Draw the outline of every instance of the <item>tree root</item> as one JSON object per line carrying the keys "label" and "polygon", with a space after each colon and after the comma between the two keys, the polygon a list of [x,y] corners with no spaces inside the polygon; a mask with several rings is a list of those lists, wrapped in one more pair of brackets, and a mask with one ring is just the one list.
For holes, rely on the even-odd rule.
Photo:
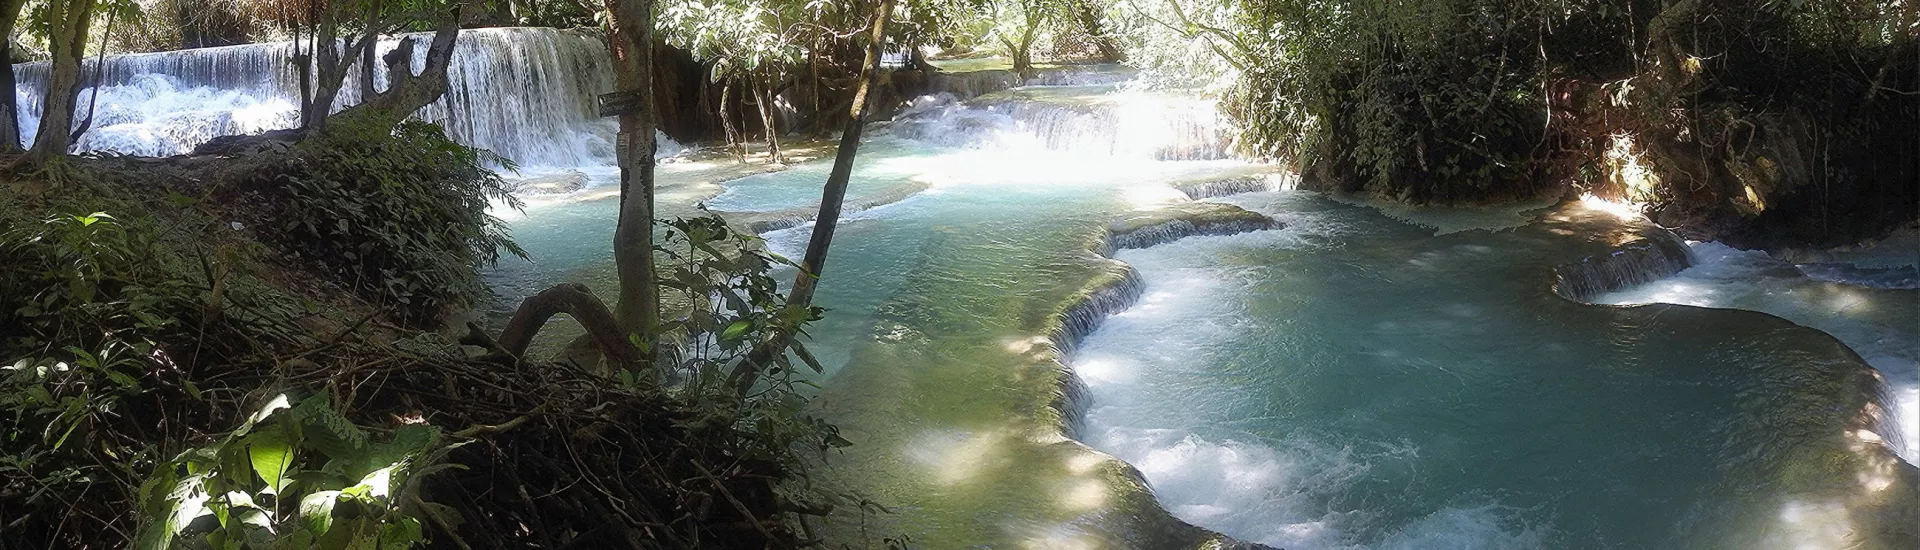
{"label": "tree root", "polygon": [[[490,346],[480,344],[505,357],[492,357],[514,363],[523,363],[525,352],[541,328],[554,316],[561,313],[568,313],[585,328],[588,336],[599,348],[614,367],[629,368],[641,366],[639,351],[620,328],[605,304],[581,284],[559,284],[524,300],[501,333],[500,341]],[[471,331],[467,338],[474,338]]]}

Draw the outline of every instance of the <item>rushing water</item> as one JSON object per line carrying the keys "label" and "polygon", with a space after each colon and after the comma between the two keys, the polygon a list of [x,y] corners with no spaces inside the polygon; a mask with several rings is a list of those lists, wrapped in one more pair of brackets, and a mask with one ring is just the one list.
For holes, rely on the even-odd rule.
{"label": "rushing water", "polygon": [[[1829,263],[1794,265],[1758,252],[1744,252],[1711,242],[1690,243],[1699,264],[1670,278],[1595,297],[1596,302],[1616,304],[1667,303],[1764,311],[1826,332],[1840,339],[1886,376],[1889,394],[1888,423],[1896,429],[1887,430],[1888,443],[1910,464],[1920,457],[1920,389],[1920,321],[1920,293],[1917,289],[1913,264],[1879,264]],[[1920,260],[1920,247],[1914,247],[1903,255],[1910,261]]]}
{"label": "rushing water", "polygon": [[[1167,516],[1242,539],[1292,548],[1738,548],[1913,547],[1915,474],[1880,445],[1883,438],[1912,457],[1912,440],[1879,419],[1913,415],[1915,293],[1898,272],[1787,264],[1696,243],[1691,258],[1668,255],[1660,230],[1568,204],[1487,211],[1376,208],[1272,187],[1271,168],[1228,159],[1228,129],[1205,100],[1115,86],[1125,70],[1062,68],[1023,88],[1002,72],[949,76],[863,146],[848,200],[865,208],[842,219],[817,299],[830,313],[811,330],[812,348],[829,368],[815,407],[857,445],[830,459],[821,479],[872,499],[891,513],[836,512],[825,534],[855,546],[905,534],[915,547],[1192,547],[1207,536]],[[607,122],[586,111],[606,83],[604,48],[589,36],[537,28],[464,32],[450,97],[424,117],[451,121],[450,134],[547,172],[577,172],[586,187],[506,214],[534,262],[507,262],[486,276],[506,301],[563,280],[611,289],[610,238],[616,216]],[[213,136],[291,125],[284,44],[110,58],[92,149],[148,154],[180,153]],[[826,160],[769,173],[698,157],[661,166],[659,205],[664,216],[697,215],[700,206],[744,220],[778,218],[765,235],[774,251],[796,256],[812,230],[803,213],[817,202]],[[1216,199],[1276,218],[1276,229],[1179,240],[1102,257],[1109,222],[1194,196],[1251,192]],[[1574,297],[1616,304],[1662,302],[1754,310],[1584,304],[1555,293],[1557,267],[1586,264]],[[1883,404],[1871,364],[1880,368],[1896,398]],[[1658,255],[1615,254],[1638,245]]]}
{"label": "rushing water", "polygon": [[1659,306],[1627,309],[1581,305],[1548,291],[1553,266],[1627,242],[1620,221],[1573,206],[1521,228],[1441,234],[1305,192],[1238,196],[1233,201],[1279,217],[1287,229],[1227,237],[1202,237],[1117,255],[1139,269],[1146,284],[1140,306],[1112,318],[1084,344],[1073,365],[1092,390],[1084,440],[1140,467],[1170,510],[1184,519],[1252,540],[1292,548],[1367,547],[1390,548],[1789,548],[1842,546],[1858,509],[1874,510],[1877,485],[1896,483],[1887,460],[1855,455],[1863,445],[1849,422],[1865,404],[1863,366],[1826,335],[1759,314]]}
{"label": "rushing water", "polygon": [[[612,163],[614,122],[594,114],[594,95],[613,90],[612,74],[603,39],[590,33],[538,28],[497,28],[462,31],[449,71],[449,90],[445,97],[419,112],[420,119],[442,123],[453,139],[503,155],[529,172]],[[288,62],[294,46],[289,41],[147,54],[109,56],[102,71],[91,58],[85,64],[90,83],[98,83],[98,108],[92,108],[95,86],[82,89],[75,122],[94,111],[95,124],[76,146],[78,150],[149,156],[180,155],[215,137],[290,128],[298,124],[299,76]],[[16,65],[22,133],[29,142],[38,126],[47,73],[45,62]],[[343,86],[335,108],[357,103],[360,92],[357,70]],[[427,49],[423,43],[415,48],[414,71],[423,68]],[[380,54],[392,50],[399,42],[388,38],[377,47]],[[376,90],[385,90],[385,71],[376,71]],[[663,154],[678,153],[679,146],[668,141],[661,148]],[[411,37],[424,42],[426,34]]]}

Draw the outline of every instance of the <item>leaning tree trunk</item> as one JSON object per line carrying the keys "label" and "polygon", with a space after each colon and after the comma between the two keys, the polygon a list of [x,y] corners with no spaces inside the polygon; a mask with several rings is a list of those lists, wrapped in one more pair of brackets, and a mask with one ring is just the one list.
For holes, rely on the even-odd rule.
{"label": "leaning tree trunk", "polygon": [[753,89],[762,123],[768,148],[769,164],[780,164],[783,160],[779,143],[777,123],[774,114],[773,93],[769,90],[771,78],[764,75],[757,75],[749,78],[753,81]]}
{"label": "leaning tree trunk", "polygon": [[50,0],[49,12],[55,15],[49,38],[51,58],[51,69],[40,122],[33,146],[28,155],[30,162],[39,163],[66,154],[71,144],[73,117],[81,84],[80,73],[86,37],[95,4],[94,0]]}
{"label": "leaning tree trunk", "polygon": [[653,332],[658,323],[660,303],[655,280],[655,257],[653,252],[655,141],[655,123],[653,109],[653,0],[605,0],[613,29],[608,42],[614,61],[617,86],[622,93],[634,94],[632,100],[619,115],[620,141],[626,146],[617,148],[621,187],[620,210],[613,246],[616,269],[619,279],[619,298],[613,315],[626,333],[644,335]]}
{"label": "leaning tree trunk", "polygon": [[[435,33],[431,39],[423,70],[417,76],[411,69],[416,41],[410,38],[402,39],[395,49],[381,57],[387,68],[388,84],[386,91],[365,98],[359,103],[331,115],[335,117],[369,117],[381,124],[396,125],[417,111],[444,96],[449,87],[448,74],[459,32],[460,22],[476,9],[476,3],[469,0],[462,0],[454,3],[436,24]],[[370,32],[364,41],[365,47],[371,48],[377,39]],[[343,78],[346,67],[342,66],[339,72]]]}
{"label": "leaning tree trunk", "polygon": [[[834,164],[827,179],[813,231],[794,284],[786,300],[789,305],[810,305],[837,226],[867,115],[870,110],[870,91],[878,74],[882,47],[886,36],[886,29],[895,0],[881,0],[876,10],[854,98],[849,111],[849,119],[839,143]],[[755,348],[748,358],[731,374],[737,391],[745,396],[757,381],[760,370],[792,343],[789,336]]]}
{"label": "leaning tree trunk", "polygon": [[[5,62],[5,67],[0,67],[0,153],[14,153],[22,150],[16,86],[16,77],[11,63],[12,53],[12,40],[0,39],[0,61]],[[0,0],[0,38],[11,37],[26,0]]]}
{"label": "leaning tree trunk", "polygon": [[106,66],[104,59],[116,18],[117,12],[109,12],[100,47],[96,60],[96,66],[92,81],[94,85],[89,100],[87,115],[70,134],[70,141],[76,143],[92,128],[97,112],[100,89],[104,84]]}

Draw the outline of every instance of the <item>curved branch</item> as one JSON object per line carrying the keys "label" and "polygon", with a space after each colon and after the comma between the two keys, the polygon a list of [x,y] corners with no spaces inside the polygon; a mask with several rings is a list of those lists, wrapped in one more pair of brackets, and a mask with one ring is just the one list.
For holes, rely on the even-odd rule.
{"label": "curved branch", "polygon": [[559,284],[524,300],[503,331],[499,340],[499,349],[509,355],[510,359],[517,362],[523,358],[534,337],[551,318],[561,313],[569,314],[585,328],[588,336],[617,367],[628,368],[638,366],[640,354],[616,322],[605,304],[584,286],[577,284]]}

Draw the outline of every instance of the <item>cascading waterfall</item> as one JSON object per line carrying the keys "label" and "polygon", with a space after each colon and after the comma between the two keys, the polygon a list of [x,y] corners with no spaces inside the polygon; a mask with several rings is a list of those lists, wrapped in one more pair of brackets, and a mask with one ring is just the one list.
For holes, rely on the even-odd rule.
{"label": "cascading waterfall", "polygon": [[[419,119],[440,123],[456,141],[496,153],[529,170],[613,164],[615,122],[594,113],[595,95],[613,90],[610,62],[603,39],[591,32],[535,28],[496,28],[461,31],[451,65],[447,95],[417,113]],[[294,46],[291,41],[155,53],[108,56],[99,78],[99,103],[93,128],[77,143],[78,150],[148,156],[181,155],[215,137],[290,128],[298,124],[299,76],[290,63]],[[16,65],[22,131],[29,139],[37,127],[48,70],[45,62]],[[343,85],[335,109],[359,102],[359,70],[353,70]],[[94,90],[82,90],[75,123],[86,117]],[[662,156],[675,154],[683,148],[658,134]],[[400,36],[381,40],[376,52],[383,55],[399,46]],[[423,68],[427,48],[416,43],[414,70]],[[375,89],[386,88],[384,70],[375,71]],[[97,64],[88,58],[84,74],[92,80]],[[418,33],[404,38],[425,41],[429,37]]]}
{"label": "cascading waterfall", "polygon": [[929,77],[924,93],[929,96],[948,94],[961,99],[968,99],[1013,88],[1020,85],[1020,79],[1018,75],[1008,70],[983,70],[977,71],[942,72],[935,73]]}
{"label": "cascading waterfall", "polygon": [[896,135],[943,146],[1014,149],[1043,149],[1077,156],[1167,160],[1202,160],[1228,158],[1230,143],[1226,123],[1212,102],[1204,99],[1119,90],[1111,86],[1064,86],[1024,88],[991,94],[961,103],[946,95],[919,101],[891,124]]}
{"label": "cascading waterfall", "polygon": [[1145,248],[1174,241],[1191,236],[1207,236],[1228,235],[1276,228],[1280,226],[1279,222],[1267,221],[1228,220],[1216,223],[1197,223],[1184,220],[1173,220],[1165,223],[1154,225],[1124,233],[1114,233],[1109,238],[1110,253],[1114,250]]}
{"label": "cascading waterfall", "polygon": [[961,100],[965,100],[1022,86],[1082,86],[1122,84],[1137,76],[1134,70],[1120,65],[1108,64],[1071,65],[1038,69],[1033,78],[1023,79],[1011,70],[995,69],[964,71],[939,71],[929,75],[924,89],[918,92],[925,96],[950,95]]}
{"label": "cascading waterfall", "polygon": [[1295,177],[1289,174],[1261,174],[1219,179],[1212,179],[1176,184],[1175,188],[1183,193],[1191,200],[1197,200],[1249,193],[1276,191],[1289,186]]}
{"label": "cascading waterfall", "polygon": [[1670,232],[1656,228],[1651,235],[1619,246],[1607,254],[1588,257],[1556,267],[1553,290],[1562,297],[1577,301],[1586,301],[1595,296],[1649,282],[1678,273],[1693,264],[1693,257],[1688,247]]}
{"label": "cascading waterfall", "polygon": [[1121,84],[1133,80],[1137,75],[1136,70],[1115,64],[1095,64],[1091,65],[1070,65],[1047,68],[1036,71],[1035,76],[1025,81],[1026,86],[1079,86]]}

